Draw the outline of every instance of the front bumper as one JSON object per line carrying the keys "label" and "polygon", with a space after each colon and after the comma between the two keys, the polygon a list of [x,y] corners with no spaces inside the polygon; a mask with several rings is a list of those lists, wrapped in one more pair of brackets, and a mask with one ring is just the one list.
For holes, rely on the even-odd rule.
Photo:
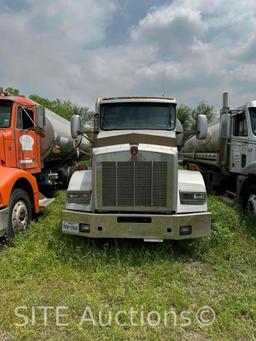
{"label": "front bumper", "polygon": [[4,207],[6,208],[0,209],[0,236],[1,238],[4,234],[5,235],[8,225],[9,215],[9,207]]}
{"label": "front bumper", "polygon": [[[62,210],[62,232],[64,233],[95,238],[133,238],[159,240],[168,239],[172,239],[177,240],[181,239],[194,238],[209,236],[211,232],[211,213],[207,212],[180,214],[169,215],[131,214],[109,214],[97,213],[81,212],[66,210]],[[180,228],[185,226],[192,227],[187,229],[192,232],[189,234],[180,235]],[[88,232],[82,232],[83,225],[88,226]]]}

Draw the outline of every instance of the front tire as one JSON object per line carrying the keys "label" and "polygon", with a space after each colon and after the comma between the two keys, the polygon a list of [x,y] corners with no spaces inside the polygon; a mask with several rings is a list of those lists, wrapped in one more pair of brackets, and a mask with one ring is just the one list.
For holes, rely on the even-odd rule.
{"label": "front tire", "polygon": [[27,229],[31,220],[32,215],[32,211],[31,202],[29,197],[25,190],[21,189],[14,189],[11,195],[10,203],[9,208],[9,217],[7,231],[7,237],[9,241],[13,239],[16,233],[21,232],[25,232]]}
{"label": "front tire", "polygon": [[248,213],[256,215],[256,185],[251,185],[247,190],[245,196],[244,195],[243,206],[244,210]]}

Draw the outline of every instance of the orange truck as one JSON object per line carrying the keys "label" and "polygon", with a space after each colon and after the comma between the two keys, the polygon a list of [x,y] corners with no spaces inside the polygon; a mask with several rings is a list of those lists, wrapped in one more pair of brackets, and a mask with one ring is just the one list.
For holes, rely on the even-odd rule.
{"label": "orange truck", "polygon": [[37,215],[41,208],[48,206],[55,198],[49,199],[41,193],[47,192],[59,185],[67,185],[69,179],[76,166],[78,160],[89,158],[89,146],[87,140],[82,137],[74,142],[70,135],[70,122],[44,107],[33,101],[22,96],[12,96],[6,91],[0,88],[0,237],[7,235],[7,239],[12,239],[17,231],[22,231],[26,230],[33,216]]}

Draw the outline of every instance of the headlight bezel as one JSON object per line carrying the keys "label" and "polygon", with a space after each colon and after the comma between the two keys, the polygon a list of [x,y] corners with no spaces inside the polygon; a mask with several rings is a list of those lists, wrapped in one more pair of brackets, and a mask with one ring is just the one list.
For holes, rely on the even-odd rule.
{"label": "headlight bezel", "polygon": [[180,203],[186,205],[202,205],[206,204],[207,200],[207,193],[204,191],[179,191],[180,199]]}
{"label": "headlight bezel", "polygon": [[70,204],[83,204],[88,205],[90,204],[91,196],[91,191],[67,191],[67,203]]}

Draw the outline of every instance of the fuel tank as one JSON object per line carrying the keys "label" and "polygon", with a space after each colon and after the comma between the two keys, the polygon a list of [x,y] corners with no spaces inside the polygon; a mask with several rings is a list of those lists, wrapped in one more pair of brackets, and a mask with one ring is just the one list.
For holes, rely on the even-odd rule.
{"label": "fuel tank", "polygon": [[190,153],[194,151],[195,152],[200,153],[218,153],[219,151],[220,139],[220,121],[217,121],[208,126],[208,133],[206,139],[202,139],[202,140],[197,139],[195,135],[191,137],[185,142],[184,147],[183,149],[184,153]]}
{"label": "fuel tank", "polygon": [[[82,136],[80,136],[74,141],[71,136],[70,131],[70,122],[62,117],[53,112],[46,108],[45,107],[46,119],[45,132],[45,136],[40,138],[41,159],[44,163],[51,162],[55,162],[59,164],[66,163],[67,161],[72,159],[83,160],[89,159],[89,143],[87,139]],[[79,148],[80,152],[78,154],[75,147]]]}
{"label": "fuel tank", "polygon": [[183,136],[184,138],[183,128],[181,123],[177,117],[176,126],[176,139],[177,147],[182,147],[183,143]]}

